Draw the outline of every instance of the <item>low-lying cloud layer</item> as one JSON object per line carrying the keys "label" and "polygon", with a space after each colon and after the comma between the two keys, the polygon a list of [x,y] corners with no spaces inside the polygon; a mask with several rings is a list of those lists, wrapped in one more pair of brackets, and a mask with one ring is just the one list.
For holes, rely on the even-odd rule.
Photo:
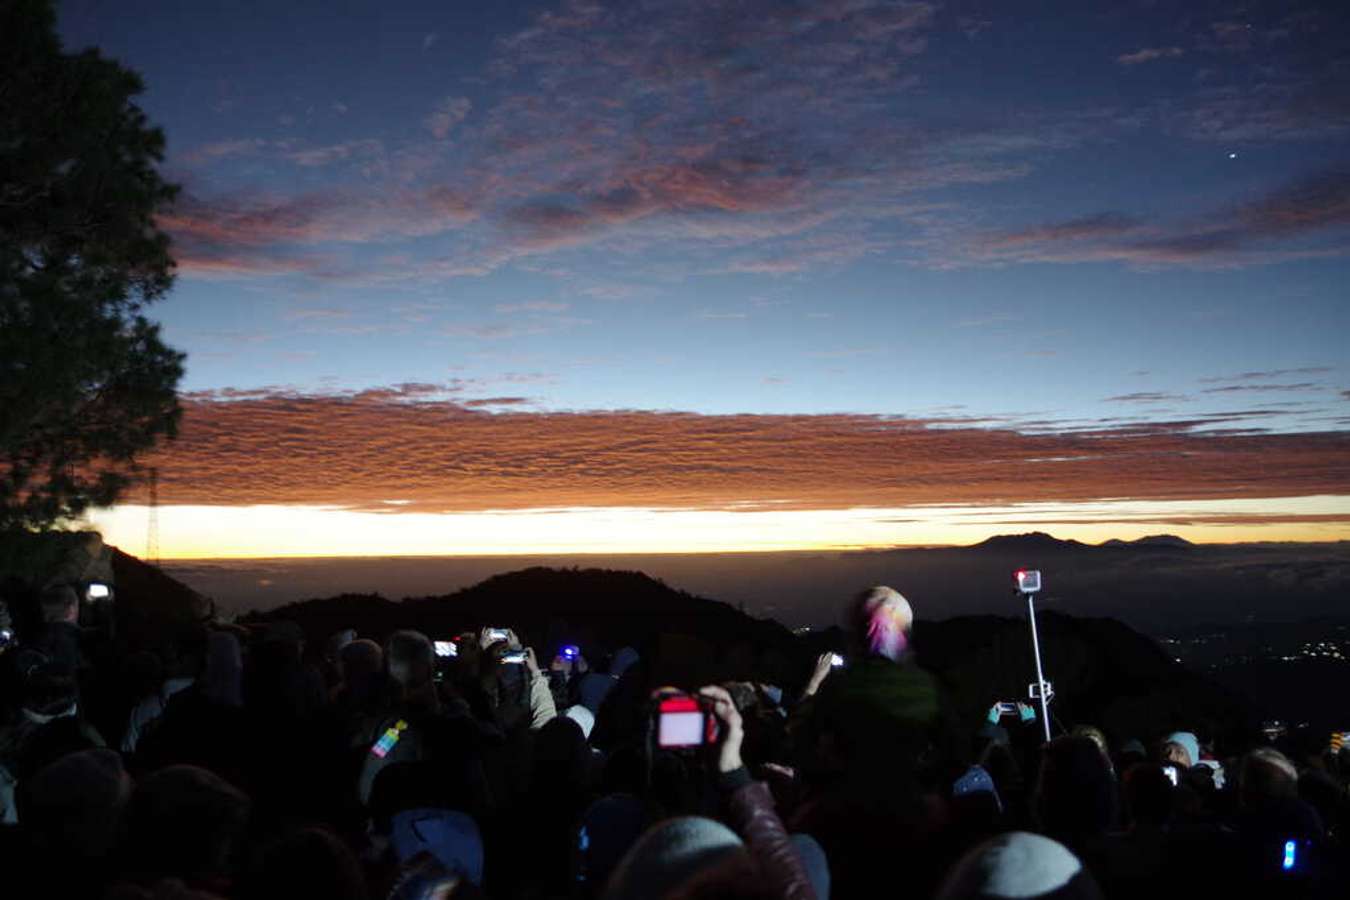
{"label": "low-lying cloud layer", "polygon": [[[402,513],[585,506],[629,506],[716,509],[815,509],[933,504],[989,506],[1031,502],[1115,499],[1186,500],[1301,496],[1350,493],[1350,432],[1284,434],[1194,431],[1223,423],[1215,418],[1052,432],[976,426],[976,420],[891,418],[866,415],[704,415],[674,412],[485,413],[474,400],[446,399],[454,390],[414,383],[337,397],[276,392],[234,392],[188,399],[180,438],[151,462],[159,468],[161,502],[168,504],[307,504]],[[498,396],[483,402],[508,407],[520,398]]]}

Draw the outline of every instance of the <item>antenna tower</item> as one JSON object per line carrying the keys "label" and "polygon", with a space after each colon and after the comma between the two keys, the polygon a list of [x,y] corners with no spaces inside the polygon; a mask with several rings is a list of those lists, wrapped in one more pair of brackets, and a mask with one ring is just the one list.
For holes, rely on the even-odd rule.
{"label": "antenna tower", "polygon": [[151,468],[149,480],[149,504],[146,549],[147,560],[153,565],[158,567],[160,562],[159,555],[159,533],[158,510],[159,501],[158,490],[158,473],[157,468]]}

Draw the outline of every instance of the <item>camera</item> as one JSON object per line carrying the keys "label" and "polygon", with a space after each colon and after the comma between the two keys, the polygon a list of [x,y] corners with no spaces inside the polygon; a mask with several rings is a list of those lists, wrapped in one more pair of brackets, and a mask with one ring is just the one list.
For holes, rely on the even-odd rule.
{"label": "camera", "polygon": [[716,718],[707,707],[696,698],[682,693],[677,693],[663,698],[658,702],[657,713],[656,742],[658,747],[667,749],[697,747],[715,743],[719,736],[719,732]]}
{"label": "camera", "polygon": [[1041,589],[1041,574],[1039,570],[1017,569],[1013,574],[1017,590],[1024,594],[1038,593]]}
{"label": "camera", "polygon": [[453,641],[448,641],[436,640],[434,644],[435,655],[440,658],[453,658],[458,656],[458,645]]}

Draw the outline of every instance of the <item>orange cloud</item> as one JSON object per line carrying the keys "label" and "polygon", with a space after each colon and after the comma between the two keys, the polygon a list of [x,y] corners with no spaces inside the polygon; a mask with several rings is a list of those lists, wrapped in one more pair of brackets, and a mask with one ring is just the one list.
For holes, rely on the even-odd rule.
{"label": "orange cloud", "polygon": [[[1240,431],[1242,416],[1088,430],[1019,432],[1008,427],[977,427],[975,419],[922,420],[861,415],[706,415],[672,412],[491,413],[435,395],[418,384],[340,397],[277,393],[237,394],[239,399],[188,398],[180,438],[148,462],[159,469],[161,503],[206,505],[299,504],[389,510],[387,498],[411,499],[398,512],[441,512],[587,506],[814,509],[932,504],[980,506],[1113,499],[1200,500],[1346,494],[1350,485],[1350,432],[1275,434]],[[1194,431],[1225,424],[1230,431]]]}

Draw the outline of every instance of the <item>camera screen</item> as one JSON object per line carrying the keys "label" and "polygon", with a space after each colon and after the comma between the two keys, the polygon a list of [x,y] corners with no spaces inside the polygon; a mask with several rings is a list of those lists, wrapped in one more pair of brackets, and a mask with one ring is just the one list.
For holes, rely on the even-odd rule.
{"label": "camera screen", "polygon": [[704,717],[701,711],[689,712],[662,712],[659,717],[658,728],[658,745],[662,747],[680,747],[701,745],[703,741]]}
{"label": "camera screen", "polygon": [[457,656],[457,647],[453,641],[441,641],[439,640],[434,642],[435,652],[438,657],[453,657]]}

